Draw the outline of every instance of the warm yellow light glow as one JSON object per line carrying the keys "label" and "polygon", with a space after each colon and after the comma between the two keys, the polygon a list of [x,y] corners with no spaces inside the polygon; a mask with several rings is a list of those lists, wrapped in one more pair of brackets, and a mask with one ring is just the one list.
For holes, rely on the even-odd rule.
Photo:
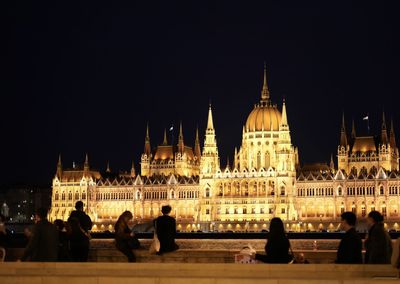
{"label": "warm yellow light glow", "polygon": [[[348,139],[344,132],[337,153],[337,160],[332,159],[331,165],[321,164],[312,165],[308,170],[304,167],[300,170],[298,150],[291,142],[292,129],[288,123],[285,103],[276,105],[268,90],[265,70],[260,100],[249,114],[242,130],[242,141],[228,167],[221,164],[215,131],[211,106],[208,110],[207,128],[203,143],[196,137],[195,148],[184,145],[183,128],[176,131],[177,141],[168,141],[166,131],[161,145],[152,140],[150,148],[150,134],[147,128],[145,150],[140,160],[141,170],[137,176],[133,166],[130,174],[122,174],[117,178],[107,178],[91,168],[87,161],[83,167],[64,168],[60,159],[52,186],[52,205],[49,215],[50,220],[60,219],[67,220],[78,198],[82,198],[85,204],[85,210],[92,220],[106,223],[93,226],[93,231],[111,229],[122,211],[129,210],[134,214],[136,223],[148,223],[159,215],[161,206],[167,204],[173,206],[171,216],[177,217],[177,229],[192,230],[198,229],[215,230],[215,222],[231,222],[227,225],[219,224],[218,228],[232,229],[266,227],[275,215],[284,221],[286,229],[302,231],[326,228],[327,223],[329,230],[339,229],[340,213],[354,209],[358,218],[365,219],[365,214],[373,208],[385,212],[385,229],[398,219],[399,209],[398,200],[400,179],[397,173],[399,167],[398,146],[393,147],[393,142],[376,141],[373,135]],[[399,229],[399,224],[395,222],[392,228]],[[204,144],[202,156],[199,144]]]}

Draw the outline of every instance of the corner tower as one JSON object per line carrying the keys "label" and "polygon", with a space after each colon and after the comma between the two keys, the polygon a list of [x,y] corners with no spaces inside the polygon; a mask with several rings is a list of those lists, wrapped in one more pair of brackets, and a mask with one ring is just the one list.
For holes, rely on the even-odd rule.
{"label": "corner tower", "polygon": [[216,140],[215,130],[214,127],[212,113],[212,108],[210,103],[208,114],[207,127],[206,129],[204,145],[200,163],[200,173],[202,177],[212,177],[220,167],[220,162]]}

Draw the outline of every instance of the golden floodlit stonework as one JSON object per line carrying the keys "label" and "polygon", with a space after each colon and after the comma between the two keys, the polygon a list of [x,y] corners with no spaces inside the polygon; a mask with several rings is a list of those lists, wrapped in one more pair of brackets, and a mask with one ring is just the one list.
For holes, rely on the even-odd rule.
{"label": "golden floodlit stonework", "polygon": [[388,136],[384,113],[380,136],[357,137],[354,124],[350,136],[346,133],[344,115],[341,130],[340,141],[337,152],[337,168],[332,157],[330,165],[317,164],[300,167],[297,147],[292,145],[285,101],[280,109],[272,103],[264,69],[264,80],[260,101],[249,114],[242,131],[242,143],[239,149],[235,149],[233,163],[221,168],[211,105],[208,111],[208,119],[203,148],[201,152],[198,131],[193,148],[186,145],[181,124],[177,143],[169,143],[165,131],[163,143],[151,149],[149,130],[147,126],[144,151],[141,157],[141,172],[137,175],[133,165],[130,173],[113,175],[108,166],[105,174],[90,169],[87,154],[83,167],[75,166],[71,169],[64,169],[59,157],[56,174],[53,180],[50,219],[67,219],[77,200],[84,200],[85,210],[96,224],[94,230],[112,230],[112,225],[120,214],[126,210],[132,211],[137,223],[145,223],[160,215],[161,205],[170,204],[173,209],[172,215],[177,219],[178,230],[183,231],[260,231],[267,228],[268,221],[274,217],[279,217],[285,221],[287,229],[295,231],[336,230],[343,211],[353,211],[363,221],[370,210],[379,210],[386,217],[386,226],[398,230],[400,199],[399,153],[396,143],[392,122]]}

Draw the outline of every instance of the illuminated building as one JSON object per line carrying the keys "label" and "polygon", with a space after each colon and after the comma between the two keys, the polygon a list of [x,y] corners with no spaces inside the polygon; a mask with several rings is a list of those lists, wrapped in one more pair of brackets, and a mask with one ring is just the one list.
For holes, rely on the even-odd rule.
{"label": "illuminated building", "polygon": [[173,207],[172,215],[177,218],[178,229],[184,231],[199,229],[206,230],[249,230],[258,231],[265,228],[268,221],[275,216],[283,219],[290,230],[319,229],[335,229],[340,219],[340,214],[345,211],[353,211],[361,218],[374,209],[382,212],[390,226],[397,226],[400,201],[399,155],[392,122],[389,137],[383,115],[381,136],[357,137],[354,125],[349,138],[347,134],[343,117],[338,154],[337,170],[332,159],[330,166],[322,164],[300,168],[297,148],[292,145],[285,101],[280,109],[271,101],[265,70],[260,102],[254,106],[243,127],[241,147],[235,152],[232,166],[221,167],[211,105],[209,109],[204,144],[201,152],[198,131],[193,148],[184,144],[183,129],[181,123],[177,144],[169,144],[165,131],[163,143],[153,150],[150,146],[149,128],[147,127],[144,151],[141,157],[141,172],[137,176],[133,165],[130,173],[112,177],[90,169],[87,155],[83,168],[76,167],[70,170],[64,170],[60,158],[53,182],[52,205],[50,216],[52,220],[58,218],[67,219],[76,200],[83,200],[87,212],[97,224],[97,229],[107,229],[125,209],[132,211],[137,222],[146,222],[158,216],[162,205],[169,204]]}

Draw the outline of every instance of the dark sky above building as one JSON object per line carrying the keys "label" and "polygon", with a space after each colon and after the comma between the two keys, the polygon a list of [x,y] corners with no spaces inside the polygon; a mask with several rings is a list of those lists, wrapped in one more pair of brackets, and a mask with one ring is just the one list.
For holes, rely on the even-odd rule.
{"label": "dark sky above building", "polygon": [[1,98],[0,124],[1,130],[0,183],[5,184],[20,182],[37,184],[50,183],[55,172],[58,153],[62,154],[64,166],[71,167],[73,161],[81,164],[87,151],[92,167],[104,170],[108,159],[113,170],[129,170],[133,159],[138,170],[144,139],[146,123],[149,122],[152,146],[162,142],[163,129],[183,122],[185,143],[193,144],[196,125],[203,139],[209,101],[212,101],[218,145],[223,166],[228,155],[232,158],[234,147],[240,145],[243,125],[254,104],[259,101],[262,83],[263,61],[267,64],[269,85],[273,101],[280,106],[285,97],[293,143],[298,146],[301,162],[329,161],[331,153],[336,154],[342,110],[346,115],[348,131],[353,117],[359,134],[366,133],[366,123],[361,118],[369,112],[371,132],[379,133],[383,107],[389,120],[393,116],[396,132],[400,133],[399,93],[400,63],[400,35],[398,9],[393,2],[312,1],[217,1],[207,4],[202,1],[185,1],[178,3],[171,1],[145,1],[141,3],[112,1],[106,4],[84,2],[74,5],[64,1],[33,1],[29,3],[11,1],[2,11],[2,44],[5,50],[1,52]]}

